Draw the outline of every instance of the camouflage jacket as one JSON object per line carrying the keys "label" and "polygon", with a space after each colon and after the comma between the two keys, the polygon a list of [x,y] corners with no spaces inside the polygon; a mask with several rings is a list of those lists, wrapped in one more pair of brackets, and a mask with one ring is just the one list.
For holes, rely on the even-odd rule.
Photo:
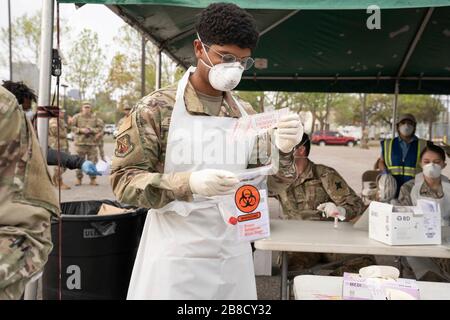
{"label": "camouflage jacket", "polygon": [[120,128],[121,126],[124,122],[127,117],[128,116],[125,116],[123,117],[119,120],[117,124],[117,128]]}
{"label": "camouflage jacket", "polygon": [[[96,140],[96,134],[103,131],[104,125],[103,121],[99,118],[98,118],[96,114],[92,114],[89,116],[83,116],[80,112],[73,117],[72,125],[72,129],[75,135],[75,145],[97,146],[98,142]],[[91,131],[88,133],[81,133],[81,129],[87,129]]]}
{"label": "camouflage jacket", "polygon": [[317,208],[321,204],[327,202],[331,202],[346,209],[346,220],[350,220],[363,213],[365,207],[362,201],[339,174],[332,168],[309,161],[308,165],[303,173],[299,175],[292,185],[284,192],[280,193],[277,197],[283,208],[284,216],[288,219],[324,220]]}
{"label": "camouflage jacket", "polygon": [[[407,206],[411,206],[413,205],[411,197],[411,192],[415,184],[415,180],[413,179],[403,184],[400,190],[398,200],[400,205]],[[434,199],[441,199],[444,195],[442,184],[438,190],[434,190],[429,187],[426,182],[423,182],[420,191],[420,195],[426,197]]]}
{"label": "camouflage jacket", "polygon": [[[49,121],[49,134],[48,139],[49,137],[48,143],[50,147],[56,150],[58,149],[58,143],[57,145],[58,135],[58,126],[57,119],[52,117]],[[63,150],[68,150],[69,146],[67,138],[68,131],[68,127],[66,123],[63,119],[59,119],[59,131],[60,149]]]}
{"label": "camouflage jacket", "polygon": [[56,195],[56,191],[51,182],[47,167],[35,133],[30,122],[26,118],[25,114],[18,104],[14,96],[0,85],[0,198],[0,225],[18,225],[23,223],[21,213],[15,213],[13,218],[8,218],[6,223],[2,219],[4,215],[12,214],[2,211],[2,202],[8,199],[20,203],[42,207],[56,215],[59,214],[59,203]]}
{"label": "camouflage jacket", "polygon": [[[189,186],[190,172],[184,172],[168,174],[164,173],[165,156],[169,127],[176,94],[177,86],[175,85],[154,92],[141,99],[119,128],[112,165],[112,170],[110,181],[114,192],[119,201],[142,207],[159,208],[174,200],[192,201],[192,193]],[[280,154],[278,175],[271,176],[268,181],[269,189],[276,193],[285,188],[295,179],[295,169],[292,153],[286,154]],[[193,115],[209,115],[199,100],[194,88],[189,82],[184,97],[187,111]],[[239,113],[223,100],[219,116],[230,117],[240,117]],[[262,137],[257,141],[253,156],[256,158],[262,148],[269,149],[270,138]],[[247,102],[242,104],[248,113],[256,113]],[[264,164],[269,160],[258,157],[255,166]]]}

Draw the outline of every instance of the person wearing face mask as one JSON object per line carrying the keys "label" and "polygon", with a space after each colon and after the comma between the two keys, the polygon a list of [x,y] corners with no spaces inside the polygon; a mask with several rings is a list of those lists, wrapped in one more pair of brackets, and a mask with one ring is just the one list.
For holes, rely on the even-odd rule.
{"label": "person wearing face mask", "polygon": [[446,156],[444,150],[440,147],[430,143],[422,152],[420,156],[420,165],[422,169],[422,172],[416,175],[415,178],[407,182],[401,187],[398,200],[401,205],[410,206],[416,205],[418,199],[426,199],[436,201],[439,203],[442,215],[442,225],[449,226],[450,216],[450,183],[448,178],[442,174],[442,170],[446,167]]}
{"label": "person wearing face mask", "polygon": [[395,198],[397,198],[401,187],[404,183],[414,178],[421,170],[419,163],[419,156],[421,152],[427,145],[427,141],[419,138],[415,135],[416,125],[416,118],[411,114],[404,114],[399,117],[396,125],[399,136],[392,139],[386,139],[381,142],[381,156],[378,162],[378,169],[382,171],[382,174],[390,174],[395,178],[396,182]]}
{"label": "person wearing face mask", "polygon": [[[442,226],[450,226],[450,183],[448,178],[442,174],[442,170],[446,167],[446,156],[444,150],[440,147],[430,143],[422,152],[420,156],[420,164],[423,171],[416,175],[415,179],[406,182],[402,187],[398,199],[400,204],[406,206],[412,206],[417,205],[417,199],[425,199],[437,202],[439,204],[441,212],[441,222]],[[406,266],[412,271],[417,279],[423,281],[450,281],[450,259],[408,257]]]}
{"label": "person wearing face mask", "polygon": [[[339,174],[335,169],[321,164],[317,164],[308,159],[311,147],[311,143],[308,135],[304,134],[302,140],[294,149],[294,153],[296,168],[296,178],[291,185],[276,196],[283,208],[284,219],[320,221],[332,220],[336,216],[343,216],[347,222],[362,214],[366,207],[361,199]],[[288,256],[289,270],[303,270],[312,267],[321,262],[333,262],[342,259],[344,255],[312,253],[290,253]],[[360,268],[375,262],[371,257],[364,257],[353,256],[356,257],[345,262],[343,267],[335,270],[333,275],[342,275],[342,272],[358,272]]]}
{"label": "person wearing face mask", "polygon": [[[177,84],[156,91],[141,99],[119,128],[112,165],[111,182],[114,193],[120,202],[150,209],[134,265],[127,299],[256,299],[256,288],[250,242],[238,242],[236,228],[223,217],[222,203],[215,203],[216,196],[233,194],[227,203],[235,206],[233,197],[239,182],[237,172],[265,164],[267,160],[260,156],[254,161],[247,160],[248,155],[258,154],[268,146],[279,155],[279,171],[268,178],[269,191],[277,192],[288,186],[295,176],[293,148],[301,139],[303,131],[298,115],[288,115],[280,119],[272,136],[269,132],[253,138],[241,134],[238,138],[214,139],[222,136],[236,125],[239,118],[255,112],[249,104],[230,93],[238,84],[244,70],[249,69],[253,63],[251,56],[259,37],[253,17],[234,3],[213,3],[202,11],[196,25],[197,34],[193,44],[198,67],[191,67]],[[232,155],[235,149],[246,158],[242,162],[230,157],[228,161],[221,157],[221,152]],[[252,143],[247,146],[237,143],[241,140]],[[217,150],[206,155],[205,150]]]}

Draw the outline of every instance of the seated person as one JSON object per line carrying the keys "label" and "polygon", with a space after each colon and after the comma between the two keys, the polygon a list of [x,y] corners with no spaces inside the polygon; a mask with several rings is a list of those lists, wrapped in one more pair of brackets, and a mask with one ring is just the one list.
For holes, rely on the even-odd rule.
{"label": "seated person", "polygon": [[[324,165],[316,164],[308,159],[311,146],[310,140],[308,135],[304,134],[300,143],[295,147],[294,152],[297,176],[293,183],[283,192],[277,195],[277,199],[281,202],[285,219],[308,220],[328,220],[338,213],[345,216],[345,221],[349,221],[362,214],[365,208],[365,206],[362,201],[339,174],[334,169]],[[293,253],[289,255],[289,265],[290,269],[305,269],[313,266],[320,262],[333,262],[344,257],[344,255],[309,253]],[[342,275],[341,271],[350,272],[358,272],[359,268],[375,263],[371,257],[362,257],[345,255],[346,259],[349,258],[345,264],[344,270],[339,271],[334,275]],[[329,228],[333,228],[331,224]]]}
{"label": "seated person", "polygon": [[[450,183],[447,177],[441,174],[442,169],[446,166],[444,150],[440,147],[430,143],[422,152],[420,156],[420,165],[423,172],[416,175],[415,179],[406,182],[400,189],[399,200],[400,205],[410,206],[416,205],[418,199],[426,199],[438,202],[440,206],[442,217],[442,226],[449,226],[450,216]],[[450,281],[450,259],[432,258],[425,258],[407,257],[408,263],[418,280],[427,281]]]}

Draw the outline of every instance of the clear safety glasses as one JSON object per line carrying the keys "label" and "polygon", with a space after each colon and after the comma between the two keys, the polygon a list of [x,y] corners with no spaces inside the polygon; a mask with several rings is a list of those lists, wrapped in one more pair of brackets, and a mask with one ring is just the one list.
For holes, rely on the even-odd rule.
{"label": "clear safety glasses", "polygon": [[244,70],[248,70],[252,67],[254,63],[254,59],[250,57],[246,57],[241,59],[236,57],[232,54],[222,54],[215,50],[209,46],[203,43],[203,45],[217,54],[221,57],[222,61],[222,63],[233,63],[238,61],[242,66]]}

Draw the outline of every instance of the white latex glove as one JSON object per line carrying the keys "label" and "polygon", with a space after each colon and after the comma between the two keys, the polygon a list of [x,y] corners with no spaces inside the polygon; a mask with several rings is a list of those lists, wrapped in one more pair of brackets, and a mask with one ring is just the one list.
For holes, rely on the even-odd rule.
{"label": "white latex glove", "polygon": [[234,192],[236,186],[239,182],[239,180],[234,173],[225,170],[209,169],[206,169],[198,171],[192,173],[189,180],[189,183],[192,193],[201,195],[206,196],[212,196],[229,194]]}
{"label": "white latex glove", "polygon": [[342,207],[338,206],[331,202],[325,202],[327,203],[320,204],[317,208],[317,210],[323,211],[325,214],[327,218],[333,217],[337,217],[341,221],[345,220],[346,209]]}
{"label": "white latex glove", "polygon": [[284,153],[290,153],[296,144],[297,145],[301,140],[304,132],[303,127],[300,121],[300,118],[298,114],[291,113],[287,115],[280,118],[276,126],[276,129],[274,133],[275,137],[275,143],[276,147]]}

